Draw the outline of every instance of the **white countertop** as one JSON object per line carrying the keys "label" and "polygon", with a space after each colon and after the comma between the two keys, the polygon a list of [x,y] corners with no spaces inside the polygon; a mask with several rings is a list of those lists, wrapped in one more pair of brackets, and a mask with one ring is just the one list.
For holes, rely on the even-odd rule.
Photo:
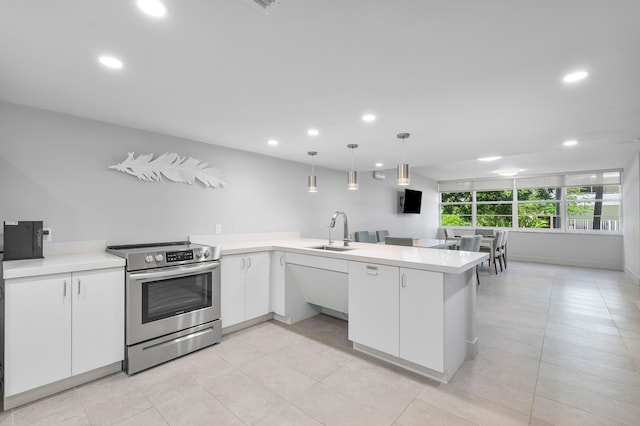
{"label": "white countertop", "polygon": [[78,271],[108,268],[113,267],[124,267],[125,263],[124,259],[105,252],[89,252],[87,253],[75,253],[52,255],[48,256],[43,259],[32,259],[5,261],[3,263],[3,279],[9,279],[60,273],[66,273]]}
{"label": "white countertop", "polygon": [[[349,251],[335,251],[321,250],[310,248],[326,245],[327,239],[283,239],[279,240],[239,241],[235,242],[229,241],[220,242],[222,256],[263,251],[277,250],[354,261],[365,262],[447,273],[459,274],[489,258],[487,253],[483,253],[441,249],[351,242]],[[190,240],[195,243],[206,242],[195,239]],[[342,241],[335,244],[342,245]]]}
{"label": "white countertop", "polygon": [[[326,245],[327,239],[309,239],[294,238],[288,239],[229,241],[220,242],[222,256],[276,250],[332,258],[402,267],[448,273],[459,274],[482,262],[488,258],[488,254],[441,249],[352,242],[349,251],[330,251],[311,248]],[[7,279],[115,267],[122,267],[126,264],[124,259],[105,252],[93,251],[84,253],[74,253],[50,255],[43,259],[35,259],[8,261],[3,261],[3,278]],[[191,242],[212,243],[209,241],[199,241],[195,237]],[[343,242],[338,242],[333,245],[341,246]]]}

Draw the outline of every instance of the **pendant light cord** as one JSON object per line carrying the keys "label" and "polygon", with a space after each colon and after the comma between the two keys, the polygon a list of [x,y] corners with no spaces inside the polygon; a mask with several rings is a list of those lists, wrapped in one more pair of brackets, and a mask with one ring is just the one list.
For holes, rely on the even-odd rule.
{"label": "pendant light cord", "polygon": [[351,148],[352,152],[352,165],[351,170],[354,170],[354,149],[353,147]]}

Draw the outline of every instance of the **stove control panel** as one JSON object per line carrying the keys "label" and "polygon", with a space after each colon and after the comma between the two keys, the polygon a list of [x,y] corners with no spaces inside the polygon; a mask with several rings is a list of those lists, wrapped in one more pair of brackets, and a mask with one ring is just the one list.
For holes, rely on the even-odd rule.
{"label": "stove control panel", "polygon": [[166,252],[166,263],[179,262],[188,261],[194,259],[194,250],[185,250],[183,251]]}
{"label": "stove control panel", "polygon": [[107,247],[107,251],[118,256],[123,257],[127,260],[126,267],[128,271],[133,271],[160,268],[169,266],[184,265],[202,262],[216,261],[220,259],[221,251],[219,246],[213,246],[194,244],[187,242],[176,242],[174,243],[169,243],[142,245],[144,244],[120,246],[111,246]]}

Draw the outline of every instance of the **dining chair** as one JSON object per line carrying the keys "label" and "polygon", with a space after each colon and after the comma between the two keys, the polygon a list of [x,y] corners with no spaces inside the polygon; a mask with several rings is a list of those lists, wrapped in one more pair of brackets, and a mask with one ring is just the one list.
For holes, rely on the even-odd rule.
{"label": "dining chair", "polygon": [[356,242],[363,242],[368,243],[369,241],[369,232],[367,231],[358,231],[354,233],[354,238]]}
{"label": "dining chair", "polygon": [[377,230],[376,233],[377,242],[383,242],[385,241],[385,237],[389,235],[389,231],[387,230]]}
{"label": "dining chair", "polygon": [[[475,235],[473,236],[462,236],[460,243],[459,250],[463,251],[478,252],[480,251],[480,244],[484,235]],[[479,269],[479,265],[476,265],[476,274],[477,284],[480,285],[478,267]]]}
{"label": "dining chair", "polygon": [[453,230],[448,228],[444,228],[445,239],[450,240],[450,239],[454,239],[455,237]]}
{"label": "dining chair", "polygon": [[505,231],[501,230],[497,230],[495,238],[493,245],[492,243],[494,269],[497,275],[498,271],[497,270],[497,262],[501,263],[500,264],[500,271],[503,272],[503,266],[501,256],[501,249],[502,243],[504,236]]}
{"label": "dining chair", "polygon": [[509,232],[508,230],[504,230],[500,248],[500,253],[501,257],[503,260],[505,270],[507,267],[507,254],[506,245]]}
{"label": "dining chair", "polygon": [[385,244],[388,245],[413,246],[413,238],[406,237],[394,237],[386,236],[385,239]]}

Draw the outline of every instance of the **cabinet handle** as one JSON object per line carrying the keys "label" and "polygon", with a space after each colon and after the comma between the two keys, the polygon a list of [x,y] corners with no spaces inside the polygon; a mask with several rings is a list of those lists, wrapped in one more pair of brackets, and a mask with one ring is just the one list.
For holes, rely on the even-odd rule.
{"label": "cabinet handle", "polygon": [[284,266],[284,255],[280,255],[280,265],[283,266]]}
{"label": "cabinet handle", "polygon": [[66,298],[67,292],[67,282],[65,279],[63,282],[63,298]]}
{"label": "cabinet handle", "polygon": [[406,287],[406,274],[403,273],[402,275],[401,282],[402,287]]}
{"label": "cabinet handle", "polygon": [[77,282],[78,284],[78,290],[77,294],[80,295],[81,291],[81,281],[79,278]]}
{"label": "cabinet handle", "polygon": [[375,266],[367,265],[366,268],[366,272],[368,275],[377,276],[378,274],[378,268]]}
{"label": "cabinet handle", "polygon": [[245,268],[245,257],[242,257],[241,260],[241,270]]}
{"label": "cabinet handle", "polygon": [[247,257],[247,269],[251,267],[251,257]]}

